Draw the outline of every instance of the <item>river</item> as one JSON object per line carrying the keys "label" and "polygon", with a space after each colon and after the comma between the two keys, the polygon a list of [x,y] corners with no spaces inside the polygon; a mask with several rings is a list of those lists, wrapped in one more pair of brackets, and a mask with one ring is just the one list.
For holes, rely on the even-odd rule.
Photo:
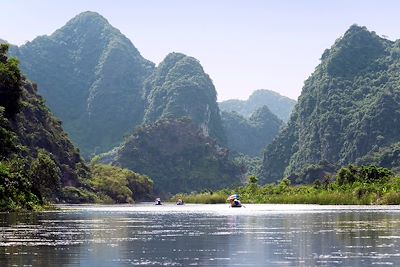
{"label": "river", "polygon": [[307,205],[246,205],[242,208],[230,208],[226,205],[203,205],[189,204],[182,206],[167,204],[158,207],[149,203],[132,205],[71,205],[59,206],[60,210],[40,213],[0,213],[0,266],[134,266],[138,265],[151,266],[343,266],[400,266],[400,206],[329,206]]}

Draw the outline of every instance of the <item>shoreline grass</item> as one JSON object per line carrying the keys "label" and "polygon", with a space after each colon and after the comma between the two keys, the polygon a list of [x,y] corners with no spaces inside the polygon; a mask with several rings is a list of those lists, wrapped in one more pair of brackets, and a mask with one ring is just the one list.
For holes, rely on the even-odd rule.
{"label": "shoreline grass", "polygon": [[331,205],[400,205],[400,177],[392,177],[370,182],[360,181],[340,184],[336,181],[330,183],[305,185],[290,185],[290,181],[283,179],[280,183],[261,186],[251,182],[244,186],[231,189],[223,189],[219,191],[187,194],[177,194],[170,200],[174,201],[179,198],[183,199],[187,203],[199,203],[206,204],[225,203],[228,196],[232,194],[239,194],[241,202],[245,204],[308,204]]}

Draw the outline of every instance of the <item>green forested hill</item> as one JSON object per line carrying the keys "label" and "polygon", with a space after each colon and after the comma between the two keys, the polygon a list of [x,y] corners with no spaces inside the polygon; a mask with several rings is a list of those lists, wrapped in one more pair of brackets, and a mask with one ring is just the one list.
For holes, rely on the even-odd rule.
{"label": "green forested hill", "polygon": [[252,116],[248,119],[244,117],[236,112],[227,112],[223,111],[221,114],[222,121],[227,138],[227,145],[231,150],[252,156],[260,156],[265,147],[269,144],[278,133],[283,122],[278,117],[269,110],[267,106],[263,106],[255,111]]}
{"label": "green forested hill", "polygon": [[219,106],[221,110],[231,112],[229,111],[234,111],[247,118],[248,118],[258,109],[265,105],[278,117],[285,122],[288,121],[290,115],[296,103],[296,101],[284,96],[283,96],[276,92],[269,90],[261,89],[253,92],[247,100],[241,100],[233,99],[220,102]]}
{"label": "green forested hill", "polygon": [[171,53],[162,61],[150,77],[145,81],[144,90],[146,103],[143,124],[139,127],[116,149],[101,156],[101,162],[109,162],[149,176],[153,179],[155,190],[162,194],[171,194],[196,190],[210,189],[212,190],[240,182],[241,169],[235,165],[229,157],[229,150],[222,147],[226,142],[226,137],[222,124],[219,110],[216,100],[216,91],[211,80],[197,60],[193,58],[180,53]]}
{"label": "green forested hill", "polygon": [[400,41],[394,42],[384,39],[362,27],[354,25],[331,47],[323,53],[320,64],[312,75],[306,81],[297,104],[287,125],[277,138],[268,148],[264,156],[263,173],[263,181],[274,181],[283,177],[300,171],[309,164],[317,164],[322,161],[339,165],[344,165],[355,162],[359,159],[363,158],[363,163],[368,163],[368,159],[362,157],[372,155],[370,162],[379,156],[374,152],[379,152],[380,147],[386,147],[388,151],[393,143],[400,141]]}
{"label": "green forested hill", "polygon": [[144,123],[150,123],[162,118],[176,118],[187,117],[191,118],[192,122],[200,128],[206,136],[211,136],[221,143],[225,143],[225,135],[223,131],[218,106],[216,101],[217,95],[215,88],[210,78],[204,71],[198,60],[180,53],[171,53],[161,62],[155,71],[145,82],[145,88],[147,104],[144,119]]}
{"label": "green forested hill", "polygon": [[89,170],[82,160],[79,153],[70,142],[67,135],[63,131],[60,120],[55,119],[44,104],[44,100],[37,94],[36,85],[31,83],[22,76],[18,67],[18,62],[14,59],[8,59],[6,55],[7,45],[1,45],[0,50],[0,210],[11,210],[21,208],[32,208],[35,204],[40,203],[43,198],[50,199],[58,199],[64,197],[60,189],[64,186],[80,187],[90,176]]}
{"label": "green forested hill", "polygon": [[150,75],[154,68],[154,64],[144,59],[130,41],[118,30],[112,27],[105,18],[94,12],[84,12],[69,21],[66,25],[49,36],[41,36],[19,47],[12,47],[11,54],[21,60],[21,69],[28,77],[39,85],[40,94],[44,97],[52,112],[63,121],[64,128],[69,134],[74,142],[86,156],[96,152],[106,151],[120,142],[124,134],[130,131],[143,120],[144,102],[142,98],[142,87],[144,79]]}
{"label": "green forested hill", "polygon": [[156,192],[166,194],[208,189],[212,190],[240,183],[241,170],[229,160],[229,154],[228,150],[219,146],[216,141],[207,136],[188,118],[173,119],[169,118],[165,118],[159,120],[154,123],[142,126],[136,129],[134,133],[128,138],[116,152],[112,160],[114,165],[118,165],[152,177]]}

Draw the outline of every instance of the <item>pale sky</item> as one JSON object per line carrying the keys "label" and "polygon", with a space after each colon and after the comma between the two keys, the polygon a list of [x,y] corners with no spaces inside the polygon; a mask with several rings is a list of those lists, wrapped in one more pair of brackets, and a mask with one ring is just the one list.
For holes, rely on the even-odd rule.
{"label": "pale sky", "polygon": [[169,52],[181,52],[198,59],[212,79],[217,89],[219,101],[233,98],[246,99],[255,89],[270,89],[297,100],[305,79],[310,75],[318,64],[321,54],[354,23],[364,26],[380,35],[384,35],[393,40],[400,38],[400,1],[390,0],[291,0],[270,1],[261,0],[112,0],[0,0],[0,38],[19,45],[40,35],[49,35],[62,26],[70,19],[81,12],[88,10],[98,12],[130,39],[144,57],[158,64]]}

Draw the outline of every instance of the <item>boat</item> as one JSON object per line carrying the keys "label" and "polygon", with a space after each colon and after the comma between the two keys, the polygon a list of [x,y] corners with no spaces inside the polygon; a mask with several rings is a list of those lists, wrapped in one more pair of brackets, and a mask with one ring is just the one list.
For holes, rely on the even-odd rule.
{"label": "boat", "polygon": [[184,201],[182,199],[178,199],[176,203],[176,205],[184,205]]}
{"label": "boat", "polygon": [[155,203],[155,205],[162,205],[161,200],[160,198],[156,198]]}
{"label": "boat", "polygon": [[239,199],[240,198],[239,195],[235,194],[230,196],[229,197],[228,199],[230,203],[230,207],[242,207],[242,205]]}

